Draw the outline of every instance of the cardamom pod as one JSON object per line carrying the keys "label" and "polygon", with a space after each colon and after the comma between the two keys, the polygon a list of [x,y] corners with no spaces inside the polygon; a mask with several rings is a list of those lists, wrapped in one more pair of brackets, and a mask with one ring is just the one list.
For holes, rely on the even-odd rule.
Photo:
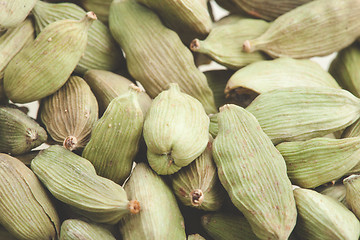
{"label": "cardamom pod", "polygon": [[349,208],[359,219],[360,215],[360,206],[359,202],[360,196],[360,183],[359,179],[360,175],[351,175],[343,180],[346,190],[346,202],[349,207]]}
{"label": "cardamom pod", "polygon": [[327,186],[320,191],[317,191],[320,193],[327,196],[331,197],[339,202],[341,202],[344,206],[348,207],[346,200],[346,188],[344,184],[340,183],[341,184],[336,184],[328,186]]}
{"label": "cardamom pod", "polygon": [[111,233],[111,232],[102,226],[101,225],[88,222],[77,219],[67,219],[61,224],[60,240],[96,240],[116,240],[114,236]]}
{"label": "cardamom pod", "polygon": [[6,29],[14,27],[19,24],[22,23],[29,14],[31,10],[34,6],[36,4],[37,0],[6,0],[1,2],[0,15],[0,32],[2,29]]}
{"label": "cardamom pod", "polygon": [[81,5],[88,11],[95,11],[95,14],[99,17],[97,18],[105,24],[108,24],[109,15],[109,11],[110,5],[112,2],[112,0],[79,0],[81,1]]}

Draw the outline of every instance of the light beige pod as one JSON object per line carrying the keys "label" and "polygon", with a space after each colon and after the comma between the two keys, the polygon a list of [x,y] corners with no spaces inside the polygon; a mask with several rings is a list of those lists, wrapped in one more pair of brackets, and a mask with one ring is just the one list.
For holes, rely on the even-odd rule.
{"label": "light beige pod", "polygon": [[352,212],[359,218],[360,216],[360,175],[358,175],[354,174],[344,179],[343,182],[345,186],[346,190],[346,202]]}
{"label": "light beige pod", "polygon": [[0,4],[0,31],[4,29],[10,28],[14,27],[24,21],[27,16],[28,16],[31,10],[34,6],[38,0],[3,0]]}
{"label": "light beige pod", "polygon": [[45,189],[34,173],[19,160],[6,154],[0,153],[0,212],[0,224],[6,228],[10,233],[20,240],[57,240],[60,229],[60,222],[55,207],[51,201]]}

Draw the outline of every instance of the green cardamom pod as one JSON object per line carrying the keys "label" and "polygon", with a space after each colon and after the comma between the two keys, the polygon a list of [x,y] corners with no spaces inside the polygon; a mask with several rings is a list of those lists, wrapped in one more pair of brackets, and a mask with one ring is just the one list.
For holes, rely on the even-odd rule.
{"label": "green cardamom pod", "polygon": [[236,105],[229,104],[221,107],[218,116],[219,132],[213,143],[213,155],[218,171],[219,179],[229,195],[233,204],[243,213],[256,236],[261,239],[280,239],[287,240],[294,227],[297,213],[291,183],[286,172],[286,165],[284,159],[274,146],[270,139],[261,128],[259,123],[251,113]]}
{"label": "green cardamom pod", "polygon": [[19,24],[22,23],[29,14],[31,10],[34,6],[36,4],[37,0],[5,0],[1,2],[0,13],[0,32],[2,29],[6,29],[14,27]]}
{"label": "green cardamom pod", "polygon": [[346,190],[346,202],[349,207],[349,208],[359,219],[360,215],[360,201],[359,203],[360,195],[360,175],[351,175],[343,180]]}
{"label": "green cardamom pod", "polygon": [[154,171],[161,175],[168,174],[172,174],[184,167],[188,165],[200,155],[205,149],[208,143],[209,137],[209,119],[205,112],[203,107],[198,100],[180,91],[178,84],[171,82],[169,90],[164,91],[157,96],[153,101],[151,106],[146,116],[144,124],[143,134],[147,147],[147,157],[150,165]]}
{"label": "green cardamom pod", "polygon": [[82,6],[88,11],[94,11],[96,15],[97,15],[99,20],[103,22],[104,24],[108,24],[109,15],[109,11],[110,5],[112,2],[112,0],[80,0]]}
{"label": "green cardamom pod", "polygon": [[112,240],[116,240],[109,230],[98,224],[88,222],[77,219],[67,219],[62,223],[61,228],[60,236],[59,240]]}
{"label": "green cardamom pod", "polygon": [[250,52],[261,50],[274,57],[282,57],[286,56],[294,58],[308,58],[316,56],[325,56],[349,46],[353,42],[360,36],[360,15],[358,14],[360,10],[360,0],[316,0],[305,4],[294,9],[282,15],[275,20],[264,34],[252,40],[246,40],[243,45],[245,51]]}
{"label": "green cardamom pod", "polygon": [[320,193],[327,196],[331,197],[340,202],[345,206],[348,207],[347,205],[346,198],[346,188],[344,184],[336,184],[328,186],[327,186],[320,191],[317,191]]}
{"label": "green cardamom pod", "polygon": [[61,20],[50,24],[39,34],[33,43],[24,48],[13,58],[5,69],[4,80],[4,87],[6,94],[11,101],[18,103],[25,103],[41,99],[57,91],[66,81],[70,76],[80,59],[85,50],[87,39],[87,33],[91,23],[97,18],[93,12],[89,12],[82,20]]}
{"label": "green cardamom pod", "polygon": [[349,126],[342,132],[341,137],[343,138],[356,137],[360,137],[360,119],[359,119],[353,123],[353,124]]}

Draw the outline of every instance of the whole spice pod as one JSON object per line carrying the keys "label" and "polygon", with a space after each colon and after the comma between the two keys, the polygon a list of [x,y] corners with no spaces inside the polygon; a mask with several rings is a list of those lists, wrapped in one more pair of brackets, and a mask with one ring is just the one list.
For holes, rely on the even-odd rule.
{"label": "whole spice pod", "polygon": [[230,70],[211,70],[204,72],[204,73],[207,79],[210,88],[212,89],[214,96],[216,107],[218,108],[226,103],[227,103],[227,101],[225,97],[224,90],[227,82],[234,73],[234,71]]}
{"label": "whole spice pod", "polygon": [[147,147],[147,158],[152,169],[160,175],[167,175],[175,173],[183,167],[187,166],[201,154],[205,149],[208,143],[209,137],[209,119],[205,112],[203,107],[198,100],[180,91],[179,85],[171,82],[169,90],[164,91],[157,96],[153,101],[151,106],[146,116],[144,124],[143,134]]}
{"label": "whole spice pod", "polygon": [[[90,27],[88,31],[88,39],[86,48],[84,53],[74,71],[83,75],[88,69],[99,69],[111,71],[118,69],[121,64],[125,65],[125,60],[119,47],[111,35],[110,31],[107,26],[100,21],[95,21]],[[36,29],[37,35],[48,25],[53,22],[65,19],[69,19],[80,20],[86,13],[82,8],[72,3],[49,3],[41,1],[38,1],[32,11],[35,19]]]}
{"label": "whole spice pod", "polygon": [[31,10],[34,6],[36,4],[37,0],[5,0],[1,2],[0,15],[0,31],[4,29],[6,29],[14,27],[24,21],[25,19],[29,14]]}
{"label": "whole spice pod", "polygon": [[213,156],[218,170],[218,174],[220,181],[228,193],[232,202],[245,216],[256,236],[261,239],[287,239],[294,228],[297,214],[295,204],[291,183],[286,172],[286,165],[284,159],[274,146],[270,139],[261,128],[259,123],[251,113],[236,105],[229,104],[221,107],[218,116],[219,132],[213,143]]}
{"label": "whole spice pod", "polygon": [[342,132],[341,137],[342,138],[359,137],[360,137],[360,119],[359,119],[353,123],[353,124],[349,126]]}
{"label": "whole spice pod", "polygon": [[25,103],[41,99],[57,91],[66,81],[70,76],[80,59],[85,50],[87,42],[87,33],[91,23],[97,18],[93,12],[89,12],[82,20],[62,20],[52,23],[45,28],[43,30],[32,43],[23,48],[10,62],[5,70],[4,79],[4,87],[6,94],[11,101],[18,103]]}
{"label": "whole spice pod", "polygon": [[349,207],[349,208],[359,219],[360,217],[360,175],[351,175],[343,180],[346,190],[346,202]]}
{"label": "whole spice pod", "polygon": [[109,9],[112,2],[112,0],[80,0],[82,6],[88,11],[94,11],[97,16],[98,16],[99,20],[103,22],[104,24],[108,24],[109,14]]}
{"label": "whole spice pod", "polygon": [[259,95],[246,109],[256,117],[265,133],[270,137],[274,144],[277,144],[284,141],[296,141],[307,140],[316,137],[320,137],[344,128],[350,125],[360,117],[360,100],[346,90],[324,87],[291,87],[270,91]]}
{"label": "whole spice pod", "polygon": [[58,145],[53,145],[39,153],[31,163],[31,168],[40,180],[55,198],[73,207],[77,212],[93,221],[98,223],[115,224],[124,216],[131,213],[136,214],[140,210],[140,205],[138,201],[134,200],[129,201],[123,188],[119,185],[108,179],[98,176],[91,162],[73,153]]}
{"label": "whole spice pod", "polygon": [[196,68],[193,57],[190,50],[183,45],[178,35],[173,31],[165,27],[158,16],[149,9],[131,0],[114,0],[110,8],[109,24],[111,32],[124,51],[126,56],[127,64],[129,72],[134,79],[142,84],[150,97],[154,98],[161,92],[167,89],[169,83],[178,83],[181,90],[186,93],[198,99],[203,105],[207,113],[212,113],[216,112],[213,94],[207,83],[205,75]]}
{"label": "whole spice pod", "polygon": [[208,36],[204,40],[194,39],[190,45],[190,49],[194,52],[205,54],[220,64],[228,68],[236,70],[249,64],[255,62],[268,59],[269,57],[265,54],[261,52],[247,53],[243,51],[242,46],[243,42],[248,39],[257,37],[264,33],[268,28],[270,24],[262,20],[241,18],[240,20],[227,24],[220,24],[214,27]]}
{"label": "whole spice pod", "polygon": [[97,101],[88,84],[80,77],[72,75],[62,88],[53,94],[43,99],[42,100],[40,106],[40,117],[52,139],[61,144],[70,151],[78,149],[84,148],[89,140],[91,132],[98,118],[98,106]]}
{"label": "whole spice pod", "polygon": [[324,195],[331,197],[339,202],[340,202],[345,206],[347,207],[348,206],[346,200],[346,188],[344,184],[340,183],[341,184],[336,184],[324,187],[319,191],[318,192]]}
{"label": "whole spice pod", "polygon": [[329,68],[330,73],[343,88],[349,91],[356,96],[360,98],[360,73],[359,69],[360,63],[360,44],[355,42],[354,44],[350,46],[339,51],[336,57],[332,62]]}
{"label": "whole spice pod", "polygon": [[213,239],[218,240],[259,240],[252,230],[250,225],[246,219],[242,214],[238,213],[215,212],[217,213],[211,213],[204,215],[201,219],[201,223],[205,230]]}
{"label": "whole spice pod", "polygon": [[286,56],[294,58],[308,58],[316,56],[324,56],[345,48],[355,41],[360,34],[360,15],[358,14],[360,10],[360,0],[315,0],[294,9],[282,15],[275,20],[264,34],[252,40],[246,40],[243,45],[245,51],[250,52],[261,50],[274,57],[282,57]]}
{"label": "whole spice pod", "polygon": [[94,166],[98,175],[105,177],[112,180],[117,183],[122,184],[129,176],[131,172],[134,159],[138,151],[139,146],[139,142],[142,132],[144,120],[144,116],[139,103],[138,96],[140,91],[141,90],[134,85],[130,86],[127,94],[123,94],[111,101],[102,117],[97,121],[92,133],[90,141],[86,146],[82,154],[82,156],[90,161]]}
{"label": "whole spice pod", "polygon": [[[91,69],[87,71],[84,76],[85,81],[89,84],[97,99],[99,104],[100,113],[102,114],[106,109],[111,101],[122,94],[127,93],[129,89],[129,85],[134,84],[129,80],[122,76],[108,71]],[[141,90],[138,94],[138,98],[140,106],[142,109],[145,117],[147,111],[150,107],[152,100],[145,91],[146,90]]]}
{"label": "whole spice pod", "polygon": [[355,167],[360,160],[360,137],[355,137],[353,138],[336,139],[324,138],[315,138],[305,141],[284,142],[277,145],[276,147],[284,158],[287,166],[287,173],[292,183],[304,188],[314,188],[331,181],[339,179]]}
{"label": "whole spice pod", "polygon": [[47,139],[47,134],[45,130],[34,120],[28,116],[20,110],[12,107],[6,106],[0,106],[0,152],[15,154],[22,154],[28,152],[32,149],[44,143]]}
{"label": "whole spice pod", "polygon": [[308,189],[296,188],[294,192],[298,213],[298,217],[294,232],[297,238],[307,240],[326,240],[341,239],[358,240],[360,233],[360,223],[354,214],[340,203],[331,197],[320,194],[313,190]]}
{"label": "whole spice pod", "polygon": [[186,237],[184,226],[184,221],[178,206],[174,195],[169,187],[160,176],[153,172],[146,163],[138,163],[135,167],[129,179],[125,184],[124,188],[130,198],[138,199],[141,203],[141,209],[139,213],[135,215],[128,215],[121,220],[119,226],[122,238],[127,240],[150,239],[165,239],[184,240]]}
{"label": "whole spice pod", "polygon": [[206,211],[216,211],[220,209],[224,201],[226,193],[222,187],[217,176],[217,170],[212,158],[212,144],[213,140],[211,136],[210,136],[208,144],[204,152],[190,164],[172,175],[171,176],[172,189],[175,194],[185,206],[194,207]]}
{"label": "whole spice pod", "polygon": [[59,219],[54,206],[42,185],[33,172],[20,161],[6,154],[0,153],[0,209],[1,213],[0,218],[0,224],[6,228],[13,236],[20,240],[57,240],[60,228]]}
{"label": "whole spice pod", "polygon": [[88,222],[78,219],[67,219],[62,223],[61,227],[60,236],[59,240],[84,240],[82,239],[91,240],[116,240],[109,230],[98,224]]}

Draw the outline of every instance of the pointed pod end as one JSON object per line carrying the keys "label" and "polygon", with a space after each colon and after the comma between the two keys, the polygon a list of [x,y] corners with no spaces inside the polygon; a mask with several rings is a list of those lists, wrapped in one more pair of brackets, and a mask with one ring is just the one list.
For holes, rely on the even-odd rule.
{"label": "pointed pod end", "polygon": [[89,12],[87,12],[85,17],[87,20],[91,20],[92,21],[97,20],[97,17],[95,13],[91,11]]}
{"label": "pointed pod end", "polygon": [[196,189],[191,192],[190,191],[190,196],[191,202],[193,206],[200,206],[202,203],[204,199],[204,197],[203,193],[201,189]]}
{"label": "pointed pod end", "polygon": [[128,208],[131,214],[136,214],[140,212],[140,210],[141,210],[139,201],[135,200],[131,200],[130,202],[129,200]]}
{"label": "pointed pod end", "polygon": [[231,106],[231,104],[227,104],[223,105],[223,106],[219,108],[219,112],[223,112],[225,110],[229,109]]}
{"label": "pointed pod end", "polygon": [[76,137],[74,136],[69,136],[67,137],[66,137],[63,143],[63,147],[71,151],[72,151],[77,148],[77,144],[78,142]]}
{"label": "pointed pod end", "polygon": [[132,83],[129,85],[129,89],[133,90],[139,93],[142,92],[142,89],[140,88],[136,85]]}
{"label": "pointed pod end", "polygon": [[246,40],[243,44],[243,51],[249,53],[253,52],[254,50],[253,48],[250,40]]}
{"label": "pointed pod end", "polygon": [[200,48],[200,40],[198,39],[194,39],[190,44],[190,49],[195,52],[197,52]]}

